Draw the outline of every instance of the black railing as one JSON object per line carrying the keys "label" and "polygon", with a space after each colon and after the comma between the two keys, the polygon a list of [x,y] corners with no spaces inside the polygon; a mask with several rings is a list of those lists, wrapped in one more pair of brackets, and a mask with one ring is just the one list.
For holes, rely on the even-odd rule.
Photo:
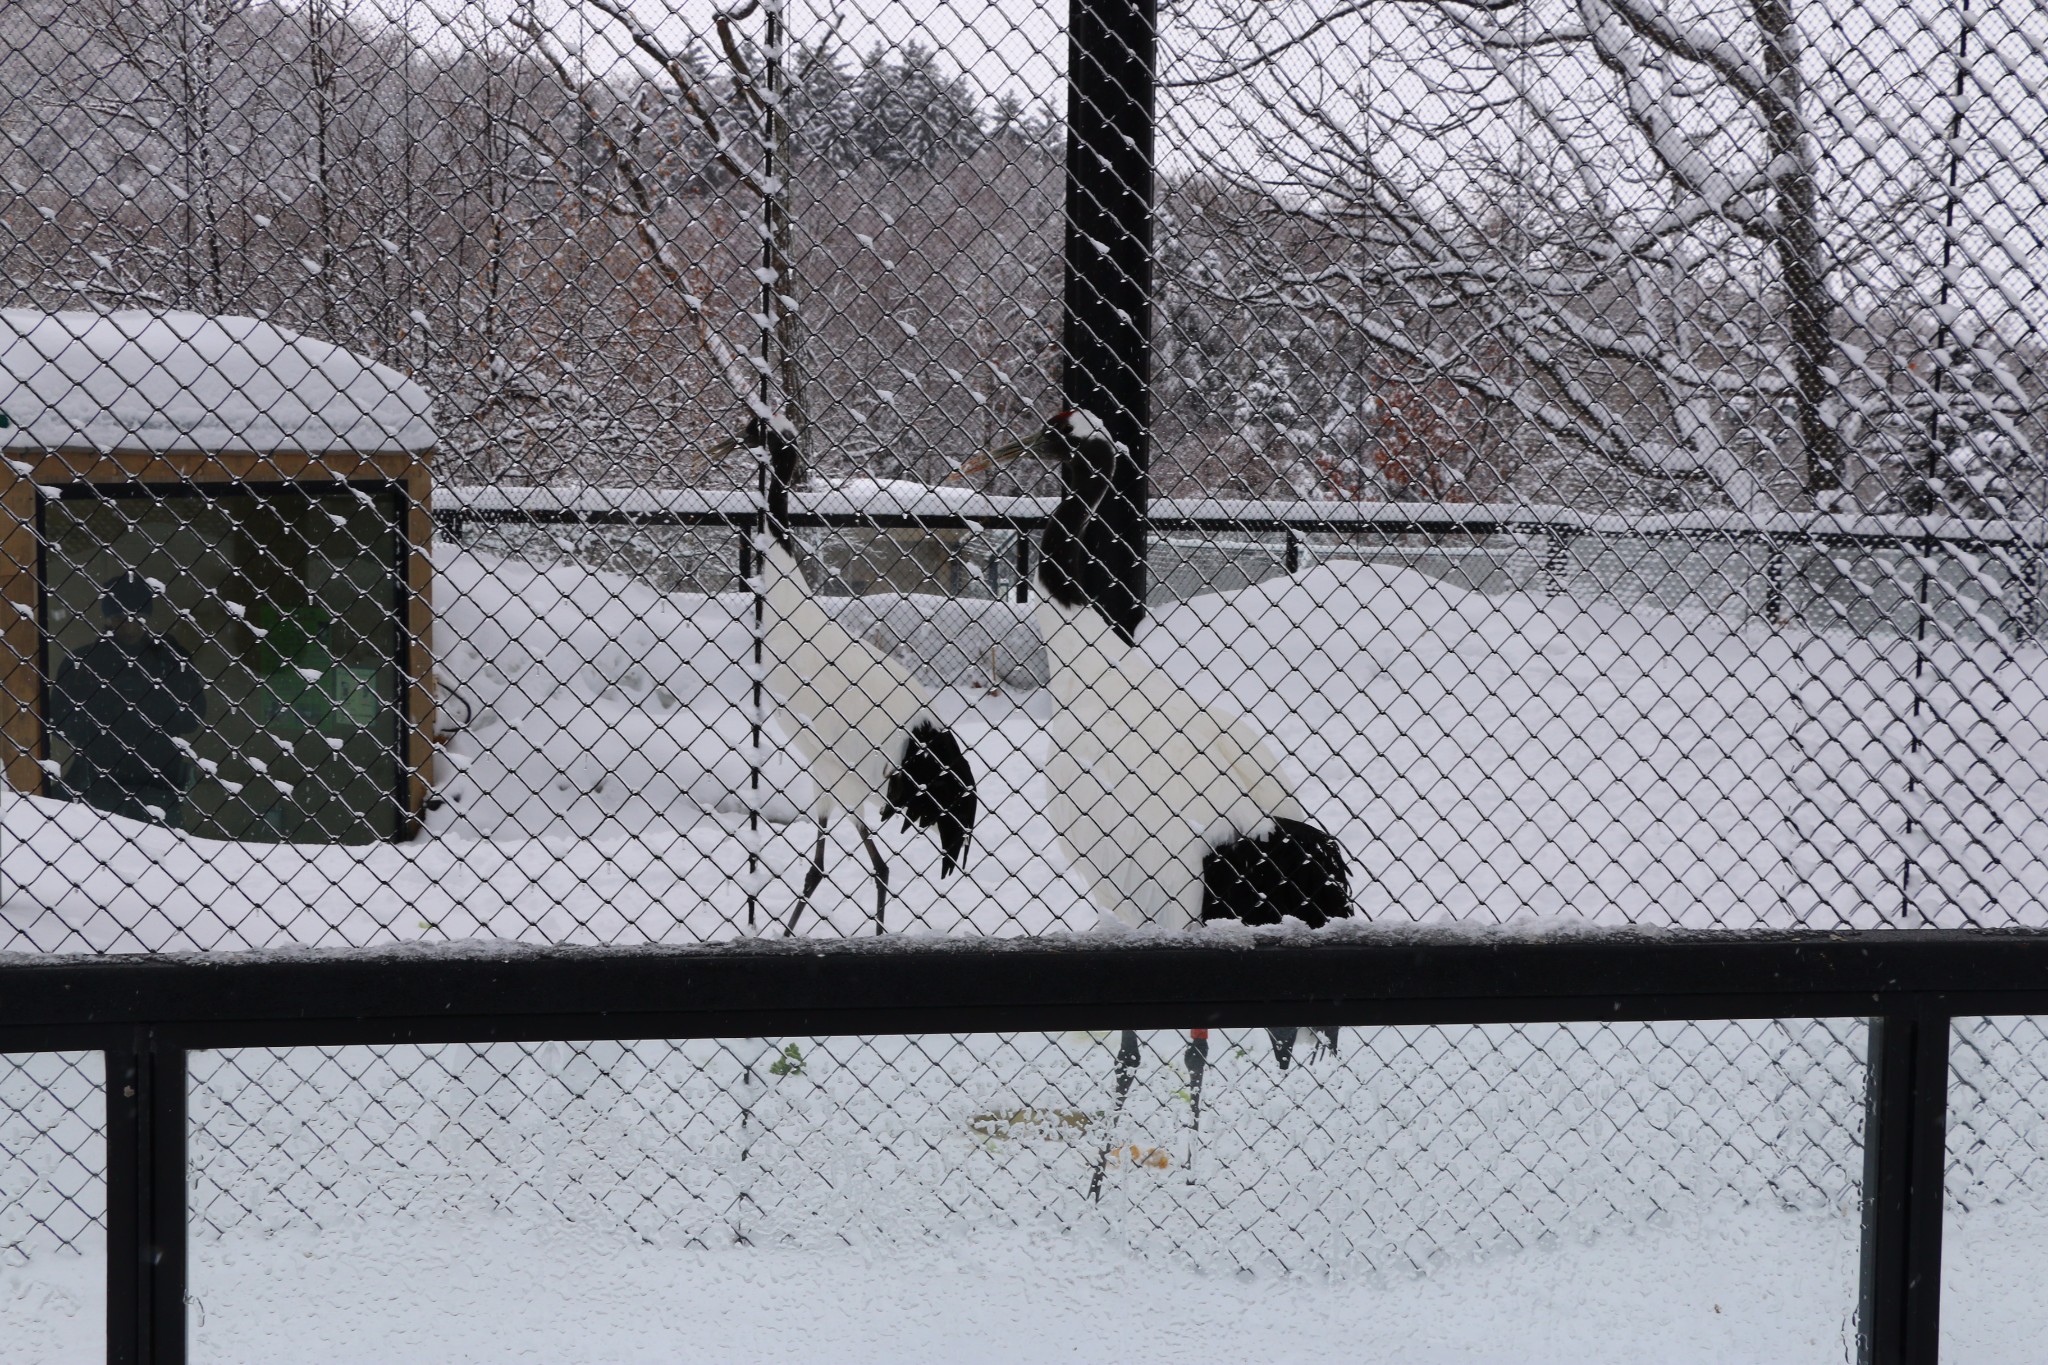
{"label": "black railing", "polygon": [[[1453,536],[1538,535],[1565,541],[1598,535],[1871,548],[1927,545],[2048,556],[2048,521],[1819,513],[1737,516],[1721,513],[1584,513],[1556,505],[1189,498],[1152,500],[1147,524],[1152,532],[1239,532]],[[432,510],[437,527],[459,541],[473,525],[648,527],[723,527],[742,534],[758,513],[752,493],[730,491],[469,486],[439,490]],[[1050,519],[1057,498],[970,495],[959,489],[909,494],[884,491],[856,498],[829,490],[794,500],[789,521],[798,528],[1041,531]]]}
{"label": "black railing", "polygon": [[681,949],[480,948],[303,954],[19,959],[0,965],[0,1051],[103,1049],[106,1055],[108,1207],[108,1360],[165,1365],[185,1360],[187,1053],[196,1049],[373,1044],[1250,1026],[1280,1021],[1352,1026],[1847,1017],[1870,1017],[1858,1358],[1869,1365],[1935,1361],[1938,1331],[1949,1023],[1957,1015],[2048,1014],[2048,933],[2025,931],[1730,934],[1608,931],[1528,937],[1406,930],[1324,936],[1313,942],[1274,932],[1245,939],[1060,937],[975,942],[746,943]]}

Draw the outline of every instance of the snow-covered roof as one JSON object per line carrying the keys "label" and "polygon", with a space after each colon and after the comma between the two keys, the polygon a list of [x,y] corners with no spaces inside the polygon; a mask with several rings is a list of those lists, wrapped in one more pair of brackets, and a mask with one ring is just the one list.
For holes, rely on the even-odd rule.
{"label": "snow-covered roof", "polygon": [[257,319],[176,311],[57,312],[0,309],[0,407],[10,423],[1,434],[6,449],[234,453],[365,453],[426,451],[435,444],[426,392],[398,372],[340,348]]}

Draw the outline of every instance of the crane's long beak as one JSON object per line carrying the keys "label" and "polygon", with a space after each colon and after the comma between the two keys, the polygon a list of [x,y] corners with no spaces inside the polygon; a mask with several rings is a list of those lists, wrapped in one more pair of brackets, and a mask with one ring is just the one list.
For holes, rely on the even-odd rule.
{"label": "crane's long beak", "polygon": [[969,477],[979,475],[1028,453],[1038,450],[1038,441],[1034,438],[1009,443],[986,450],[969,457],[943,479],[941,483],[954,483]]}

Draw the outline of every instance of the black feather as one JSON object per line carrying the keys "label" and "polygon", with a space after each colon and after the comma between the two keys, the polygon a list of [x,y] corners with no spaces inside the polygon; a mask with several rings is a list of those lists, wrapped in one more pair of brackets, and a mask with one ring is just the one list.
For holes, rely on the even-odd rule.
{"label": "black feather", "polygon": [[952,731],[923,721],[910,730],[902,761],[889,776],[884,793],[883,822],[899,813],[907,830],[912,824],[935,829],[943,851],[942,874],[950,874],[963,864],[977,815],[977,796],[972,766]]}
{"label": "black feather", "polygon": [[1202,920],[1231,919],[1250,925],[1278,924],[1284,915],[1301,919],[1314,929],[1331,919],[1350,917],[1348,869],[1342,847],[1335,838],[1312,824],[1276,817],[1271,831],[1262,838],[1239,838],[1214,849],[1204,858]]}
{"label": "black feather", "polygon": [[1128,454],[1104,436],[1076,439],[1069,424],[1070,414],[1063,413],[1049,423],[1040,442],[1046,455],[1059,461],[1064,493],[1044,531],[1041,547],[1041,575],[1048,595],[1068,607],[1101,607],[1125,590],[1113,569],[1120,542],[1108,518],[1118,476],[1127,474]]}

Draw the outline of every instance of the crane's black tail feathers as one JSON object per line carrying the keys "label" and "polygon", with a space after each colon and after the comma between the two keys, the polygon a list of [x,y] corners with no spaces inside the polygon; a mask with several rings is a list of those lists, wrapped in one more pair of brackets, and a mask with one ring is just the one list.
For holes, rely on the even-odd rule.
{"label": "crane's black tail feathers", "polygon": [[1213,849],[1204,859],[1202,920],[1231,919],[1250,925],[1277,925],[1283,916],[1294,916],[1316,929],[1331,919],[1350,917],[1348,869],[1342,847],[1334,837],[1311,824],[1278,817],[1264,837],[1242,837]]}
{"label": "crane's black tail feathers", "polygon": [[963,864],[977,814],[977,796],[972,766],[953,732],[927,721],[912,727],[901,762],[890,775],[884,793],[883,821],[900,814],[905,828],[914,824],[935,830],[943,851],[942,874],[949,875]]}

